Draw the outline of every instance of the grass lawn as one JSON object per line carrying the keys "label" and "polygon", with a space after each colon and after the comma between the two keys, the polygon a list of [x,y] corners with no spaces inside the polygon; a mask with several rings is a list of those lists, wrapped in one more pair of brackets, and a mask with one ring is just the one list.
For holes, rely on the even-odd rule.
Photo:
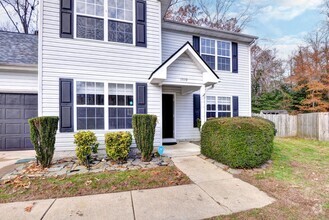
{"label": "grass lawn", "polygon": [[329,142],[322,142],[318,141],[293,138],[276,138],[274,151],[272,156],[273,164],[264,171],[248,171],[236,176],[254,185],[276,199],[277,201],[271,205],[261,209],[257,209],[239,213],[233,215],[222,217],[216,219],[329,219]]}
{"label": "grass lawn", "polygon": [[0,203],[41,199],[67,197],[115,192],[162,187],[187,184],[191,183],[190,179],[183,173],[173,166],[167,167],[159,167],[151,169],[139,170],[130,170],[126,171],[80,174],[66,177],[38,178],[32,179],[26,178],[22,179],[18,179],[14,182],[0,185]]}

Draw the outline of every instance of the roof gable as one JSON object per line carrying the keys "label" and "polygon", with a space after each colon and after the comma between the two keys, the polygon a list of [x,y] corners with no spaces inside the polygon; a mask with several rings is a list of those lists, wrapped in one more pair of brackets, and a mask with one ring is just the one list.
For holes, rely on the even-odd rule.
{"label": "roof gable", "polygon": [[[204,74],[203,77],[203,82],[199,82],[202,84],[214,84],[218,82],[219,78],[215,72],[208,65],[202,58],[195,50],[189,42],[187,42],[170,57],[164,62],[153,72],[149,78],[149,79],[151,83],[161,83],[167,79],[168,70],[171,65],[178,60],[181,56],[185,54],[189,56],[189,57],[193,62],[194,66],[195,65],[199,68],[200,72]],[[181,74],[184,75],[184,73]]]}

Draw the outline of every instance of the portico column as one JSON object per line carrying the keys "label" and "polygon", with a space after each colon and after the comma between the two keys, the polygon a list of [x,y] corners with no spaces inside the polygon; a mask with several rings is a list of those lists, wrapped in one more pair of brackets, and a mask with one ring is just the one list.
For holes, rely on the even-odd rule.
{"label": "portico column", "polygon": [[200,108],[201,118],[200,117],[201,121],[201,126],[205,123],[206,119],[206,113],[205,109],[206,109],[205,103],[206,97],[206,89],[204,84],[202,87],[201,85],[200,92],[200,106],[201,110]]}

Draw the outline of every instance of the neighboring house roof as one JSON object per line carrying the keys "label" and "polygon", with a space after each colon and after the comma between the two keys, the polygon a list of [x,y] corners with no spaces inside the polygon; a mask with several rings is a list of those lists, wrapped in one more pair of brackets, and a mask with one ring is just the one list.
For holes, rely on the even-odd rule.
{"label": "neighboring house roof", "polygon": [[161,15],[163,19],[170,5],[171,1],[172,0],[160,0],[161,2]]}
{"label": "neighboring house roof", "polygon": [[0,31],[0,64],[11,65],[36,65],[38,62],[38,37],[37,35],[17,33],[11,32]]}
{"label": "neighboring house roof", "polygon": [[162,24],[162,28],[165,29],[184,32],[196,35],[200,35],[218,38],[225,40],[241,42],[251,44],[259,37],[255,36],[240,33],[221,30],[216,29],[212,28],[199,26],[190,24],[184,23],[168,20],[164,20]]}

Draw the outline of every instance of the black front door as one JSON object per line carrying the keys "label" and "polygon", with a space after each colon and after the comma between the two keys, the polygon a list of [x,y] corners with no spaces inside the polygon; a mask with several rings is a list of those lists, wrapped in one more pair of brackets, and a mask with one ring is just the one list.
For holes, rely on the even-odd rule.
{"label": "black front door", "polygon": [[162,113],[163,119],[162,117],[163,125],[163,129],[162,127],[163,134],[163,138],[174,138],[174,95],[172,94],[163,94],[162,97]]}

